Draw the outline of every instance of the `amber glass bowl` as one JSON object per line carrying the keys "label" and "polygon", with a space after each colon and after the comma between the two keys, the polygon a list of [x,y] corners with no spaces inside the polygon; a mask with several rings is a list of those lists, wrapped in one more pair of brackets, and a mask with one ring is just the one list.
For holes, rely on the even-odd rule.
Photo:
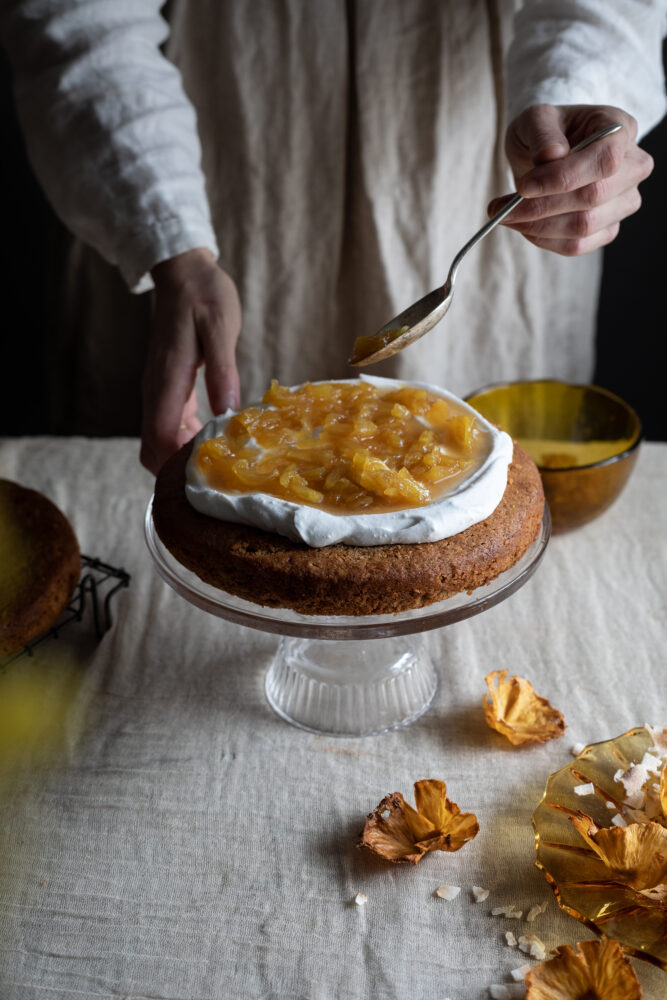
{"label": "amber glass bowl", "polygon": [[551,380],[536,380],[492,385],[479,390],[467,397],[467,401],[485,417],[505,430],[531,455],[539,468],[551,513],[554,533],[568,531],[592,520],[609,507],[622,491],[636,462],[642,435],[641,423],[635,411],[622,399],[605,389],[592,385],[580,385]]}

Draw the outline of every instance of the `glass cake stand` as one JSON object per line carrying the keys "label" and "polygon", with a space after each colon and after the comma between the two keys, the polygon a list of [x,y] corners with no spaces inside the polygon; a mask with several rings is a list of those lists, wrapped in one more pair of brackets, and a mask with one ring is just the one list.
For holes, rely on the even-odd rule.
{"label": "glass cake stand", "polygon": [[283,636],[264,680],[266,696],[273,709],[289,723],[312,732],[343,736],[373,735],[412,723],[430,706],[439,678],[423,645],[405,637],[461,621],[482,612],[510,596],[532,577],[543,556],[552,530],[549,509],[545,507],[540,535],[518,562],[486,586],[425,607],[394,614],[367,616],[328,616],[302,615],[290,609],[263,607],[207,584],[179,563],[159,539],[153,523],[151,498],[145,516],[145,538],[158,573],[180,596],[202,610],[235,623]]}

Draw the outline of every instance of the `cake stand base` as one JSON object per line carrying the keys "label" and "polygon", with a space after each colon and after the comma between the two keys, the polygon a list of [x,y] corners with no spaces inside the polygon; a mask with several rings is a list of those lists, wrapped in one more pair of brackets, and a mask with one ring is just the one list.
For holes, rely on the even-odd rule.
{"label": "cake stand base", "polygon": [[429,657],[413,636],[351,641],[307,639],[283,637],[266,677],[265,689],[268,702],[278,715],[295,726],[317,733],[348,737],[374,735],[409,724],[421,715],[431,703],[437,687],[437,674]]}

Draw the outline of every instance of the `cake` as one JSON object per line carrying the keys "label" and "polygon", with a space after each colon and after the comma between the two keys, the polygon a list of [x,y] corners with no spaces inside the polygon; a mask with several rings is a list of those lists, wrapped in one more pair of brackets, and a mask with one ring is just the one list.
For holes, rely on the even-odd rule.
{"label": "cake", "polygon": [[[229,413],[215,421],[167,461],[157,477],[153,505],[153,520],[158,536],[174,557],[208,584],[263,606],[290,608],[306,615],[367,615],[396,613],[428,605],[485,585],[516,563],[540,534],[545,499],[538,470],[525,451],[455,398],[434,387],[428,387],[454,408],[450,421],[463,415],[481,439],[488,435],[476,468],[464,474],[464,482],[435,500],[421,498],[421,506],[394,494],[388,498],[388,512],[331,515],[319,512],[322,501],[310,496],[306,478],[300,475],[295,488],[302,489],[309,502],[300,503],[280,498],[295,477],[272,475],[279,496],[272,497],[257,489],[201,488],[201,472],[205,441],[220,441],[220,434],[235,416]],[[326,539],[340,535],[339,522],[381,527],[364,543]],[[403,466],[400,474],[408,485],[421,474],[424,483],[434,465],[413,460],[411,477]],[[403,384],[389,380],[365,379],[385,392]],[[249,497],[258,498],[256,524],[248,523],[253,516]],[[310,543],[293,535],[304,523]],[[309,518],[317,523],[314,542],[307,527]],[[446,536],[432,539],[434,522]],[[390,541],[392,520],[401,541]],[[246,437],[244,455],[257,443]],[[369,469],[377,459],[367,450]],[[227,494],[220,510],[217,506],[220,493]],[[356,483],[364,482],[363,473],[356,472]],[[429,540],[408,541],[415,534]],[[453,432],[445,420],[443,434]],[[460,444],[452,460],[464,453]],[[474,499],[469,512],[465,497]],[[248,464],[238,467],[245,476]],[[327,481],[323,470],[319,483]],[[274,514],[280,506],[284,515]],[[367,503],[362,495],[356,502]]]}
{"label": "cake", "polygon": [[45,495],[7,480],[0,479],[0,658],[16,652],[57,623],[70,599],[79,580],[81,564],[78,542],[68,519]]}

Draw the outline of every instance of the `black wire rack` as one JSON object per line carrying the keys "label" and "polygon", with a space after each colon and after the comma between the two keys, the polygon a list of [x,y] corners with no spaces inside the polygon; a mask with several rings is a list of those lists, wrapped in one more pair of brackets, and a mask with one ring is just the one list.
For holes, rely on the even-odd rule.
{"label": "black wire rack", "polygon": [[51,628],[33,639],[21,649],[0,660],[0,670],[24,655],[31,656],[37,646],[50,639],[57,639],[62,631],[78,622],[82,622],[91,612],[95,632],[98,642],[112,626],[113,622],[111,607],[112,598],[120,589],[128,587],[131,579],[130,574],[123,569],[114,567],[97,558],[81,554],[82,573],[79,582],[59,621]]}

